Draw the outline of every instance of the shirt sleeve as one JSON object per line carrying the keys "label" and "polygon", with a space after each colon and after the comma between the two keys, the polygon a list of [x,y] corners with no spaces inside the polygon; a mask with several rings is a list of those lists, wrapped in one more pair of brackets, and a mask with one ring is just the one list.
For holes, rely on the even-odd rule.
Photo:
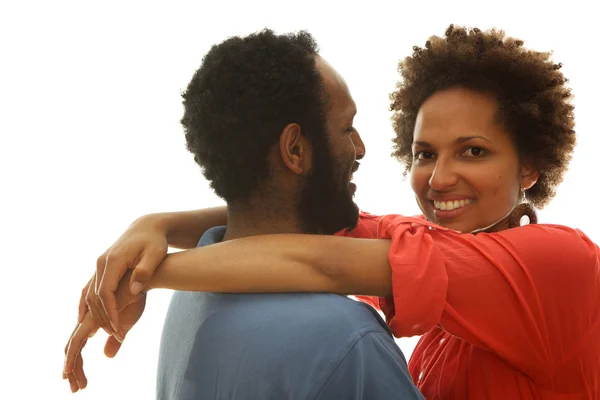
{"label": "shirt sleeve", "polygon": [[356,400],[379,399],[425,400],[413,383],[408,371],[406,361],[402,353],[389,334],[382,332],[371,332],[362,336],[338,365],[313,399],[317,400],[341,399]]}
{"label": "shirt sleeve", "polygon": [[387,219],[380,227],[379,238],[390,237],[392,241],[389,258],[392,269],[393,298],[379,300],[393,334],[398,337],[419,335],[438,325],[448,332],[474,345],[490,351],[530,376],[542,379],[554,373],[558,365],[595,340],[592,330],[598,333],[600,321],[600,260],[598,246],[578,230],[552,225],[530,225],[495,233],[463,234],[446,229],[431,228],[431,224],[401,217]]}
{"label": "shirt sleeve", "polygon": [[372,214],[362,211],[360,211],[358,221],[356,227],[351,230],[345,229],[335,234],[337,236],[343,236],[357,238],[374,238],[377,236],[380,222],[385,217]]}

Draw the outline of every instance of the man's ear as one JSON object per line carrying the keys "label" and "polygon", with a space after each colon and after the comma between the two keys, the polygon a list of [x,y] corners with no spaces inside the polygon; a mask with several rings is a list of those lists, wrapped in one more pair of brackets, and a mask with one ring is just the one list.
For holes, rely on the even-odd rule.
{"label": "man's ear", "polygon": [[521,166],[520,175],[521,173],[520,184],[521,190],[527,190],[534,186],[537,182],[539,178],[540,174],[537,170],[535,170],[531,164],[525,164]]}
{"label": "man's ear", "polygon": [[301,127],[295,123],[291,123],[286,126],[281,133],[279,142],[280,156],[285,166],[291,171],[297,174],[301,174],[307,171],[310,167],[310,147],[306,138],[302,133]]}

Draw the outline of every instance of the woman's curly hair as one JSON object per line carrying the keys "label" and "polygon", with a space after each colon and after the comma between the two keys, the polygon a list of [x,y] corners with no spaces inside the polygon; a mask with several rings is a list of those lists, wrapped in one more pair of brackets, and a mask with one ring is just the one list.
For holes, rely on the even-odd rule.
{"label": "woman's curly hair", "polygon": [[390,95],[393,125],[396,133],[394,140],[394,155],[406,166],[405,175],[410,169],[413,161],[412,146],[415,123],[418,111],[423,102],[435,92],[455,86],[460,86],[475,90],[494,94],[500,105],[499,116],[503,124],[512,134],[521,159],[530,163],[540,174],[538,181],[526,194],[527,199],[536,207],[541,208],[555,195],[556,186],[561,182],[575,147],[574,119],[571,90],[566,87],[567,80],[559,69],[563,66],[550,61],[551,53],[532,51],[523,47],[523,41],[505,36],[504,31],[493,29],[485,32],[475,28],[470,29],[449,25],[444,37],[432,36],[426,43],[424,48],[413,46],[413,54],[400,62],[398,68],[402,78],[395,91]]}

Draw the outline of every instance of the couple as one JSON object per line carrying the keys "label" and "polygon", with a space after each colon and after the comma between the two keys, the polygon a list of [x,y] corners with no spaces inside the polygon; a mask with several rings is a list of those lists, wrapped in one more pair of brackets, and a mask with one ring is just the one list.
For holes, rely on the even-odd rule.
{"label": "couple", "polygon": [[[355,188],[350,180],[366,150],[352,122],[356,107],[342,78],[320,56],[309,34],[276,35],[267,30],[244,38],[233,38],[211,48],[184,94],[186,143],[214,189],[229,207],[141,217],[99,260],[97,272],[85,288],[79,323],[68,344],[65,371],[73,392],[86,386],[80,351],[88,337],[101,327],[110,332],[105,353],[115,355],[127,332],[143,313],[147,288],[176,288],[165,324],[159,360],[158,395],[160,399],[229,398],[580,399],[600,399],[600,261],[598,247],[580,231],[562,226],[537,224],[533,206],[542,207],[552,199],[574,149],[573,110],[560,66],[549,61],[549,54],[526,50],[522,41],[504,37],[502,32],[449,27],[444,37],[433,37],[400,63],[402,79],[392,97],[396,155],[406,168],[423,217],[375,216],[359,212],[352,199]],[[397,337],[422,335],[408,365],[382,322],[372,308],[341,296],[315,293],[360,294],[360,299],[384,311],[390,331]],[[166,256],[167,245],[191,250]],[[310,292],[305,294],[237,294],[233,293]],[[533,223],[519,227],[523,215]]]}

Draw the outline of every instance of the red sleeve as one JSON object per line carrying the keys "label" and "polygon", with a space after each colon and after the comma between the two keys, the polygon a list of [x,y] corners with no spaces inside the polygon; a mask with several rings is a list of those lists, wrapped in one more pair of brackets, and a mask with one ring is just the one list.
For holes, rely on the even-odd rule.
{"label": "red sleeve", "polygon": [[335,236],[341,236],[357,238],[374,238],[377,236],[380,222],[384,217],[371,214],[361,211],[359,214],[357,225],[354,229],[350,230],[345,229],[335,234]]}
{"label": "red sleeve", "polygon": [[431,224],[411,218],[389,216],[383,219],[380,225],[379,237],[393,239],[389,257],[392,270],[393,299],[381,299],[380,304],[395,335],[399,337],[423,334],[436,325],[470,343],[494,353],[515,367],[533,376],[542,378],[551,373],[557,366],[594,339],[589,333],[600,329],[600,259],[598,247],[580,231],[561,226],[531,225],[489,234],[462,234],[442,228],[431,229]]}

